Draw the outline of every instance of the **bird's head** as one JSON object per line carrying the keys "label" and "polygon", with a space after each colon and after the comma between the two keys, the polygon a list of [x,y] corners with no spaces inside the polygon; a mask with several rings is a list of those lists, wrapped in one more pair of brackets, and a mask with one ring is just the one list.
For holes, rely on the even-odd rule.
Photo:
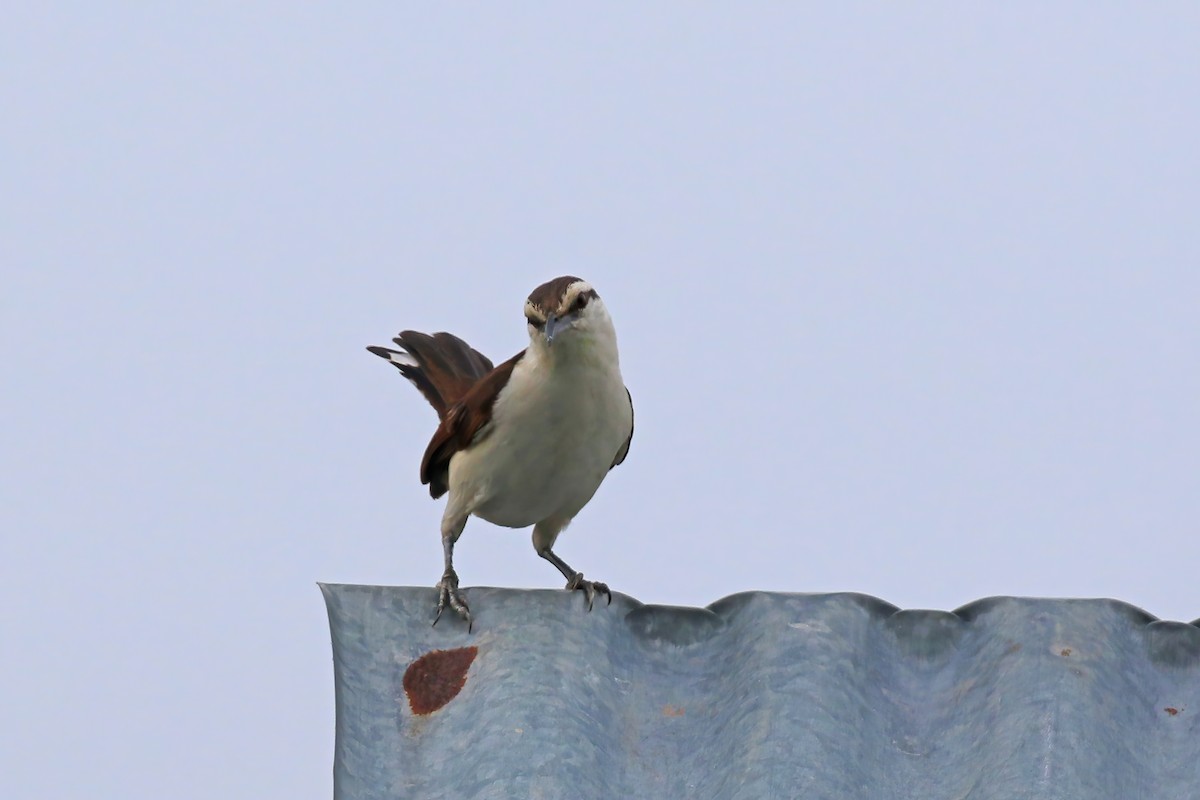
{"label": "bird's head", "polygon": [[598,336],[613,337],[611,320],[597,292],[588,282],[573,276],[562,276],[547,282],[534,289],[525,303],[525,313],[532,346],[549,350],[569,349],[578,344],[592,341]]}

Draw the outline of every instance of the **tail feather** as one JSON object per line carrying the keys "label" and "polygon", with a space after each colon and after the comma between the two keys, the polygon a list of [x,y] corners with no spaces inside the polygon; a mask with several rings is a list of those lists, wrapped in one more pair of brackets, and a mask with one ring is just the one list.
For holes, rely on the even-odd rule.
{"label": "tail feather", "polygon": [[366,348],[372,353],[388,360],[399,369],[402,375],[417,387],[443,419],[450,407],[467,393],[473,385],[493,369],[492,362],[454,335],[443,332],[430,335],[414,331],[403,331],[393,340],[402,350],[373,346]]}

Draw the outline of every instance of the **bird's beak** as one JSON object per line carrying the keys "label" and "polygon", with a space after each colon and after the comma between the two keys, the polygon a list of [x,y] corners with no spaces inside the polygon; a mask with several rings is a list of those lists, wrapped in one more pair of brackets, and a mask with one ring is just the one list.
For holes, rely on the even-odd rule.
{"label": "bird's beak", "polygon": [[553,344],[554,338],[557,332],[561,330],[564,326],[563,319],[552,313],[547,316],[544,332],[545,338],[548,346]]}

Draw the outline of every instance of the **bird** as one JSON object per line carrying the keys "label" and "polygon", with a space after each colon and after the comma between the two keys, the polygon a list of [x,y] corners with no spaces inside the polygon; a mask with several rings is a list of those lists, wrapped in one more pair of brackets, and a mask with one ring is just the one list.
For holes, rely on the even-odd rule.
{"label": "bird", "polygon": [[530,345],[498,366],[454,334],[402,331],[393,340],[398,349],[369,345],[368,351],[389,361],[417,388],[438,414],[439,422],[420,464],[420,479],[435,499],[448,495],[440,527],[444,563],[433,624],[437,624],[445,608],[450,608],[471,628],[472,616],[453,564],[453,550],[470,516],[513,529],[531,527],[535,553],[556,567],[567,580],[566,590],[583,592],[590,612],[598,595],[613,597],[606,583],[586,579],[552,550],[557,538],[594,495],[610,471],[626,459],[635,429],[632,397],[621,374],[615,328],[603,301],[589,282],[568,274],[541,284],[530,293],[523,307]]}

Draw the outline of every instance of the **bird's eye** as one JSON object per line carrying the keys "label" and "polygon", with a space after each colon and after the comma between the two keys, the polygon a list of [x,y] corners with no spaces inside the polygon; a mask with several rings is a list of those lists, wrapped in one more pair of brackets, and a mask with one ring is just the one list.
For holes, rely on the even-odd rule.
{"label": "bird's eye", "polygon": [[580,311],[586,306],[589,299],[587,295],[581,294],[576,299],[573,304],[572,309],[574,311]]}
{"label": "bird's eye", "polygon": [[545,326],[545,320],[540,320],[530,315],[527,319],[528,323],[538,330],[542,330]]}

